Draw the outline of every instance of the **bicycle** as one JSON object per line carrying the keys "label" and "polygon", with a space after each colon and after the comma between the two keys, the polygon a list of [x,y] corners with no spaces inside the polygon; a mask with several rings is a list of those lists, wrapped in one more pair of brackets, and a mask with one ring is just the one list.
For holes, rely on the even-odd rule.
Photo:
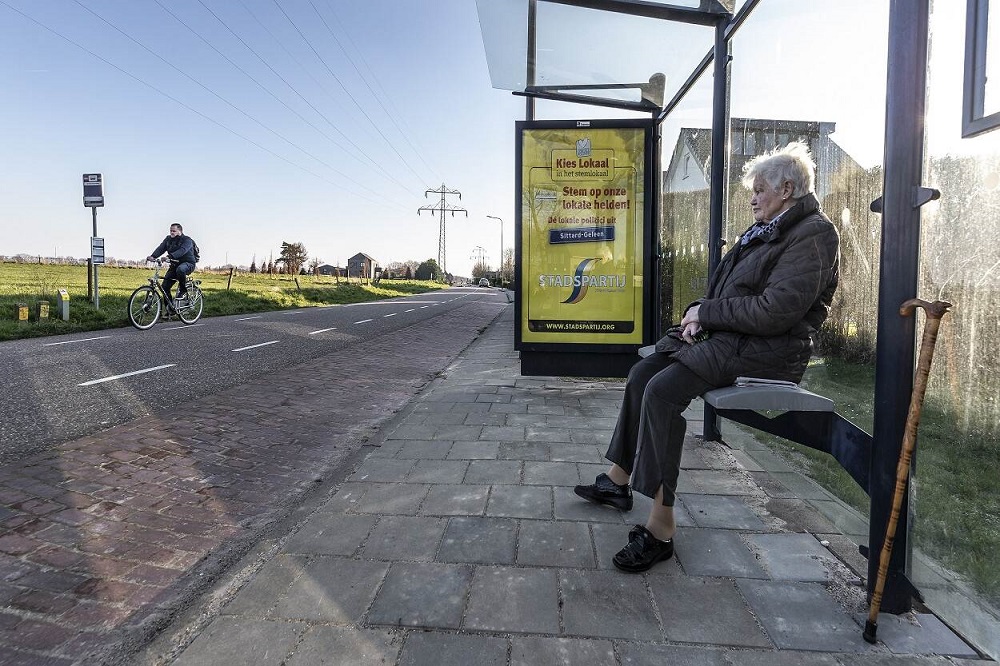
{"label": "bicycle", "polygon": [[201,280],[187,279],[187,299],[171,304],[160,283],[160,267],[164,261],[156,259],[157,266],[152,277],[148,277],[149,284],[137,288],[128,299],[128,314],[131,324],[138,329],[146,330],[152,327],[160,318],[162,310],[166,310],[165,318],[169,318],[175,313],[185,325],[193,324],[199,320],[203,311],[203,293],[200,287]]}

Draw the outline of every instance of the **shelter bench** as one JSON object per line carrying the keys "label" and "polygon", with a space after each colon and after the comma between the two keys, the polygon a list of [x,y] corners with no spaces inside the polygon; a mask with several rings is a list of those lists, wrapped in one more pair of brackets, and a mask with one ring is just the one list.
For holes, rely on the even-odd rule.
{"label": "shelter bench", "polygon": [[[869,466],[871,457],[872,437],[836,412],[833,400],[809,391],[792,382],[754,378],[739,377],[734,385],[710,390],[701,397],[719,416],[827,453],[833,456],[865,492],[869,493]],[[655,353],[655,345],[638,348],[639,356],[644,358]],[[773,417],[767,413],[781,412]]]}

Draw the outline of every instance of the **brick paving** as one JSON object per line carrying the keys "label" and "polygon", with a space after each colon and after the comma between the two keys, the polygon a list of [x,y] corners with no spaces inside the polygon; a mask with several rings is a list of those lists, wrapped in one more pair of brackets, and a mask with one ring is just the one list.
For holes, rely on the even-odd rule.
{"label": "brick paving", "polygon": [[357,343],[350,348],[181,406],[174,412],[146,417],[0,467],[0,664],[89,664],[124,660],[149,639],[258,539],[263,530],[285,515],[360,448],[376,430],[458,355],[502,309],[502,305],[476,302],[401,331]]}

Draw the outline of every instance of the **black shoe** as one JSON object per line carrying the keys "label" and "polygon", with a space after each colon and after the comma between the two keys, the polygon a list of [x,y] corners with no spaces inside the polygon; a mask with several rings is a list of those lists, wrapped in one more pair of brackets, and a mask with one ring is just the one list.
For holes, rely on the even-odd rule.
{"label": "black shoe", "polygon": [[613,482],[606,473],[602,473],[596,477],[595,483],[591,485],[576,485],[574,491],[578,496],[595,503],[611,506],[624,511],[630,511],[633,506],[633,498],[629,484],[619,485]]}
{"label": "black shoe", "polygon": [[641,525],[635,525],[629,533],[629,543],[613,557],[613,564],[620,570],[631,573],[645,572],[658,562],[669,559],[674,553],[673,539],[662,541],[656,538],[648,529]]}

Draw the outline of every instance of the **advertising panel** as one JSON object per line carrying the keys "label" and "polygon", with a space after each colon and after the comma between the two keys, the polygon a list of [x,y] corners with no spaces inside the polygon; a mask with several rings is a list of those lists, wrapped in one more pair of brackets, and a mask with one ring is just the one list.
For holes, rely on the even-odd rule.
{"label": "advertising panel", "polygon": [[519,123],[520,214],[519,219],[520,314],[517,342],[583,345],[643,345],[646,334],[645,295],[647,231],[647,144],[651,133],[648,123],[621,121],[615,126],[595,126],[599,121]]}

